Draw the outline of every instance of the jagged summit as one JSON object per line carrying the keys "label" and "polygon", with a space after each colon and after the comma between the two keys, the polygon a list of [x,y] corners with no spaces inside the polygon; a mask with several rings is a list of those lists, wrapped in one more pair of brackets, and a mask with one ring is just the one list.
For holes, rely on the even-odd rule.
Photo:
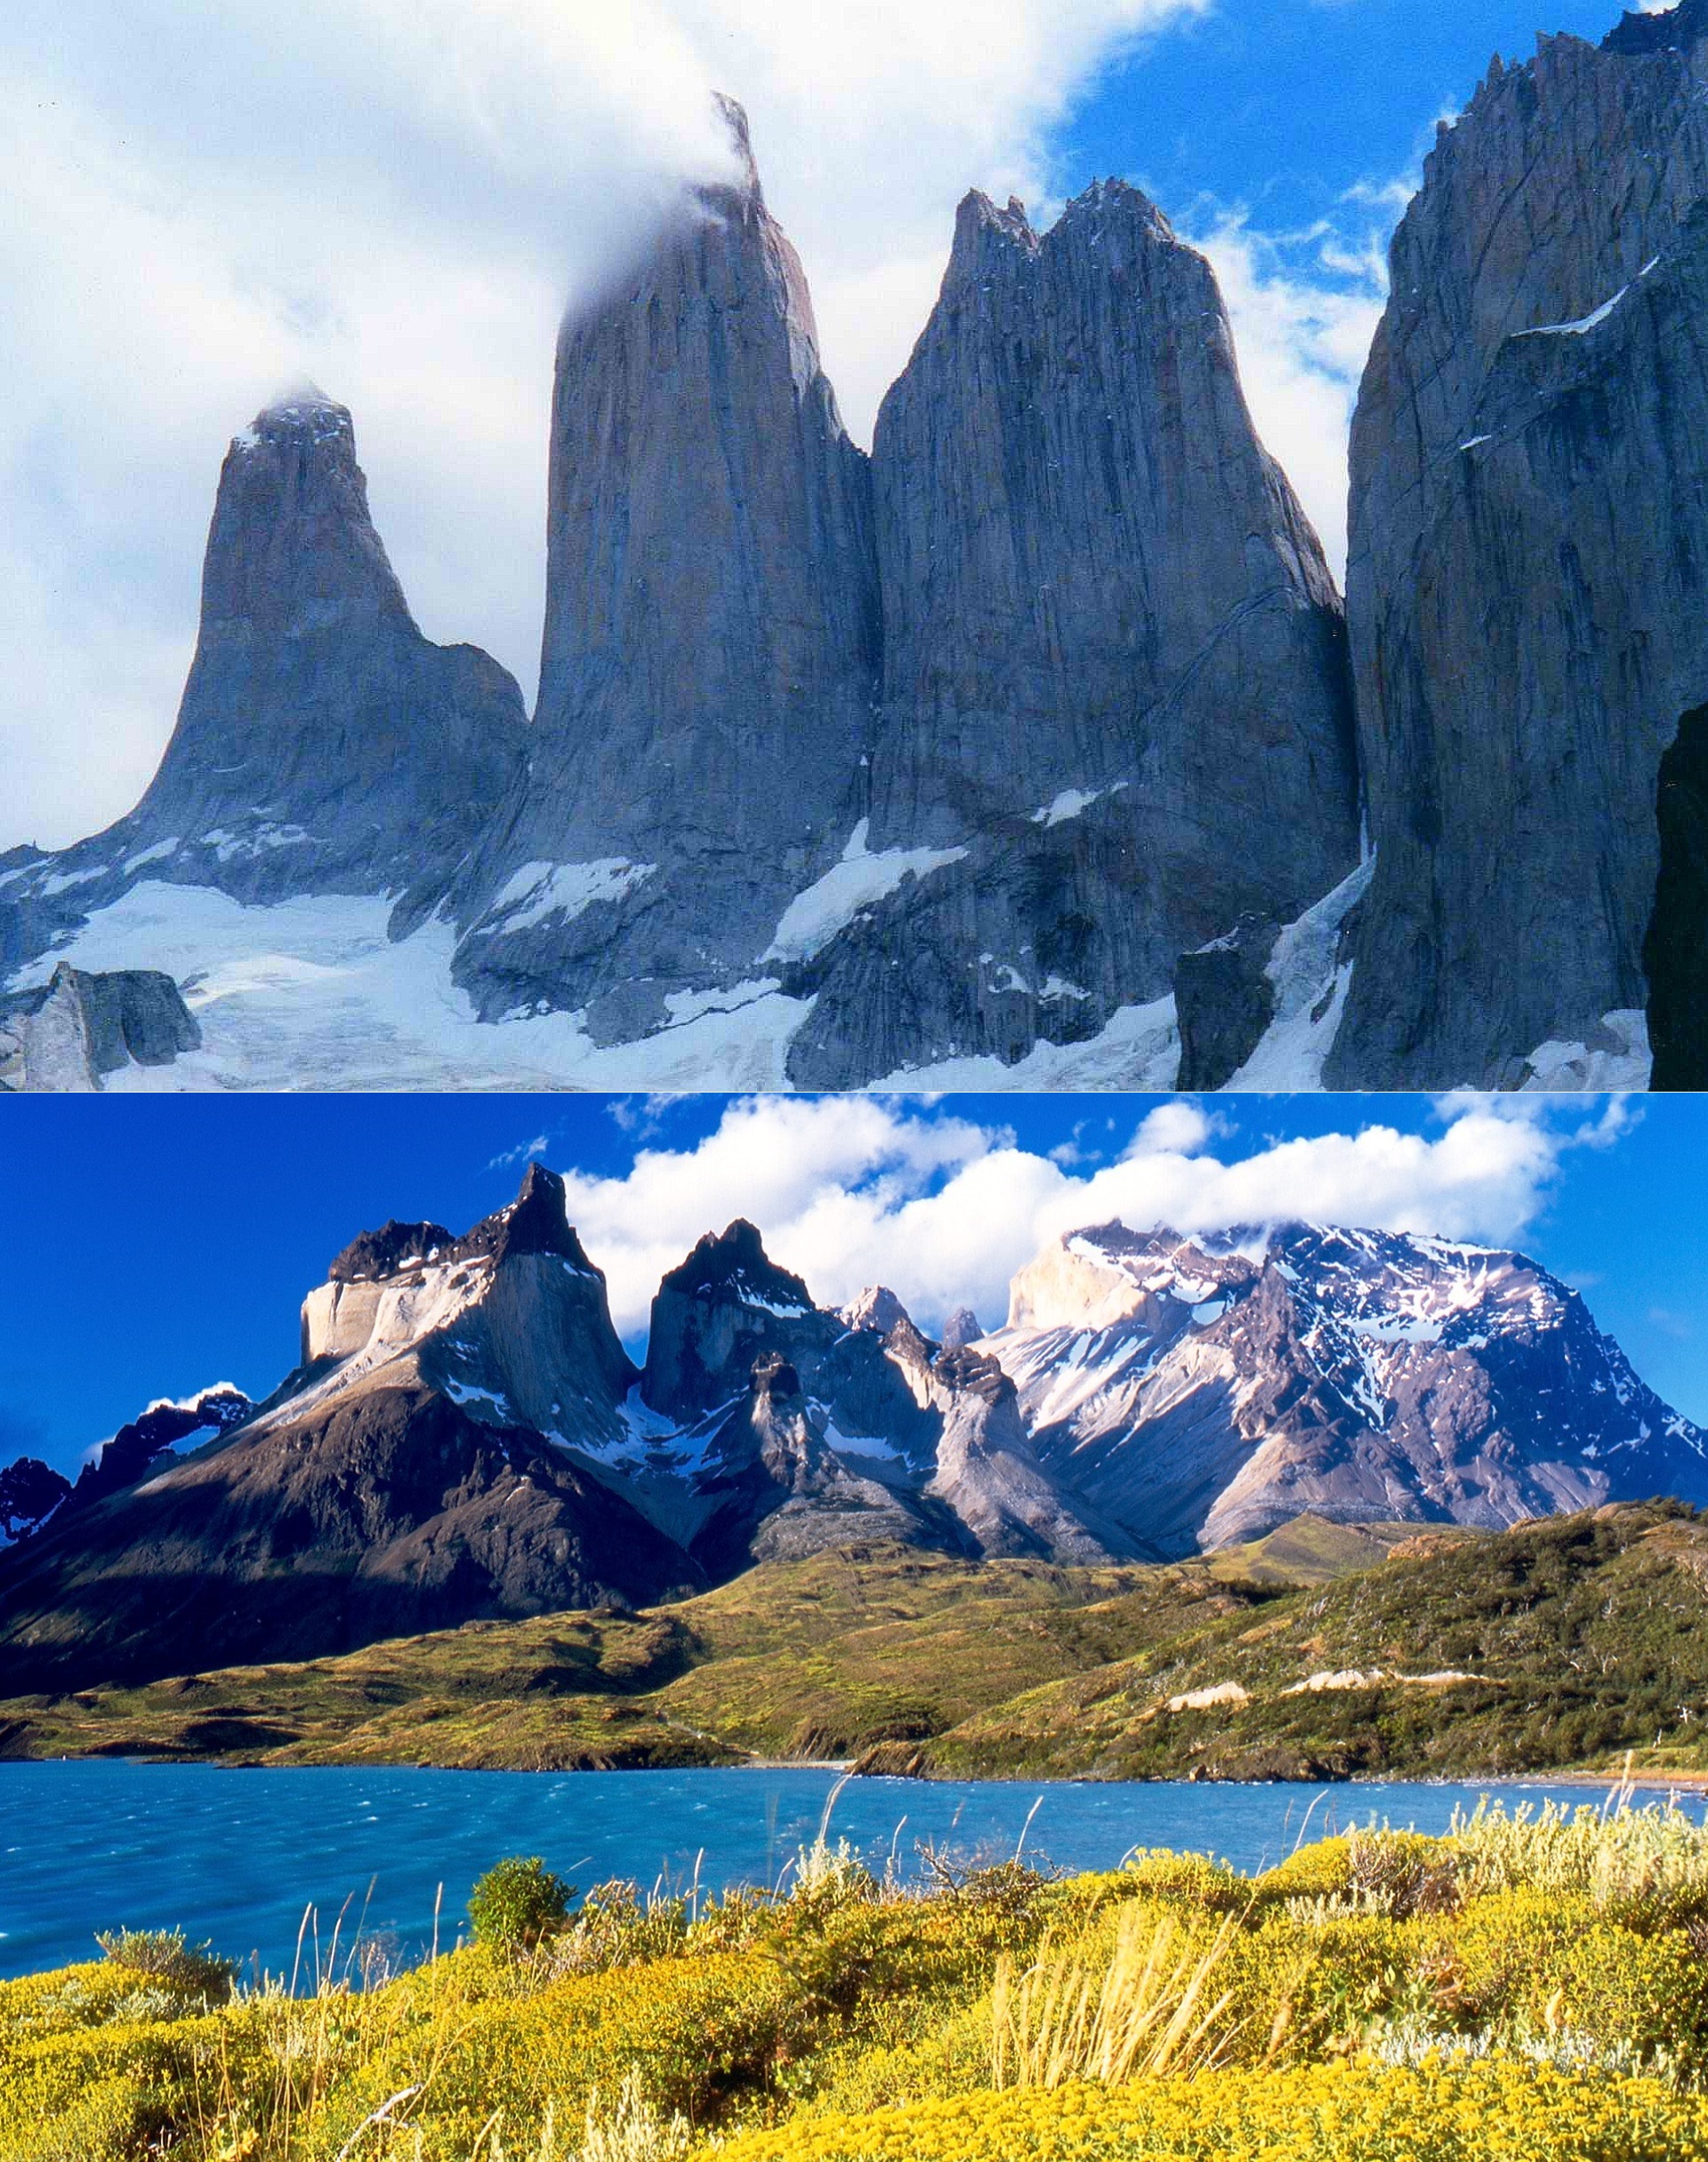
{"label": "jagged summit", "polygon": [[684,1262],[664,1277],[664,1286],[696,1297],[720,1295],[765,1297],[803,1313],[812,1309],[812,1299],[803,1280],[773,1263],[766,1253],[759,1228],[745,1219],[736,1219],[721,1233],[704,1233]]}
{"label": "jagged summit", "polygon": [[883,606],[882,685],[863,851],[893,874],[814,941],[800,981],[817,999],[790,1052],[789,1076],[799,1086],[834,1087],[958,1057],[1021,1058],[1036,1045],[1094,1037],[1117,1010],[1166,999],[1180,957],[1253,912],[1288,922],[1357,865],[1357,778],[1341,607],[1316,535],[1256,435],[1239,383],[1231,329],[1213,271],[1137,189],[1106,182],[1081,196],[1044,234],[977,192],[961,204],[954,254],[935,309],[875,424],[873,484]]}
{"label": "jagged summit", "polygon": [[407,1222],[391,1220],[377,1230],[359,1233],[333,1261],[327,1271],[329,1282],[341,1283],[381,1279],[396,1275],[410,1263],[436,1259],[440,1250],[451,1247],[454,1235],[445,1226],[430,1222]]}
{"label": "jagged summit", "polygon": [[249,450],[258,448],[262,440],[293,435],[307,438],[310,442],[339,439],[347,442],[353,463],[354,431],[350,410],[306,379],[283,389],[260,410],[248,428],[233,439],[233,448]]}
{"label": "jagged summit", "polygon": [[1681,0],[1681,4],[1664,12],[1627,12],[1603,41],[1604,51],[1627,55],[1640,55],[1669,51],[1686,52],[1708,36],[1708,0]]}
{"label": "jagged summit", "polygon": [[222,466],[205,559],[198,642],[174,729],[155,777],[134,810],[107,832],[36,862],[7,883],[0,962],[33,957],[142,883],[206,887],[250,904],[322,893],[405,897],[417,914],[429,908],[511,787],[525,756],[526,719],[520,688],[498,664],[472,646],[437,647],[419,631],[373,520],[349,410],[306,385],[270,404],[232,443]]}
{"label": "jagged summit", "polygon": [[488,1017],[524,1003],[584,1009],[597,1041],[624,1040],[664,1022],[675,993],[751,978],[792,896],[834,863],[856,817],[881,634],[866,459],[848,437],[822,367],[807,280],[795,250],[765,206],[740,109],[725,111],[750,186],[691,190],[624,285],[566,317],[559,340],[552,426],[546,609],[536,733],[528,775],[459,890],[458,976]]}
{"label": "jagged summit", "polygon": [[733,196],[744,206],[762,214],[766,207],[758,165],[753,146],[750,124],[745,106],[735,97],[721,92],[713,93],[713,104],[729,136],[740,177],[732,188],[729,183],[703,186],[696,192],[712,206],[720,207]]}

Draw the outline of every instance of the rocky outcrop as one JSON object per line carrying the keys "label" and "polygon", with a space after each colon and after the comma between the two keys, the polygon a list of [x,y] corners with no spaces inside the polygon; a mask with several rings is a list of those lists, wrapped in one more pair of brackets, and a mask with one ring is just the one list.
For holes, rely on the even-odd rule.
{"label": "rocky outcrop", "polygon": [[543,1166],[532,1164],[516,1200],[456,1239],[438,1224],[391,1224],[358,1238],[334,1260],[326,1282],[310,1294],[302,1315],[302,1367],[263,1414],[270,1424],[295,1424],[350,1392],[423,1386],[444,1394],[478,1421],[505,1427],[525,1427],[558,1443],[594,1450],[630,1439],[624,1403],[638,1375],[611,1323],[603,1273],[588,1259],[567,1218],[564,1182]]}
{"label": "rocky outcrop", "polygon": [[1171,1555],[1256,1537],[1309,1510],[1334,1521],[1446,1521],[1500,1529],[1530,1517],[1660,1494],[1708,1498],[1708,1438],[1648,1391],[1575,1293],[1519,1254],[1420,1238],[1303,1226],[1195,1241],[1108,1225],[1055,1243],[1014,1280],[1009,1326],[987,1344],[1011,1381],[1042,1467],[1135,1540]]}
{"label": "rocky outcrop", "polygon": [[0,1547],[36,1532],[71,1492],[71,1483],[64,1475],[36,1458],[24,1456],[0,1469]]}
{"label": "rocky outcrop", "polygon": [[822,1422],[794,1367],[774,1352],[753,1362],[748,1398],[723,1422],[712,1445],[697,1488],[709,1512],[691,1550],[713,1580],[721,1580],[757,1561],[794,1560],[849,1543],[894,1540],[910,1545],[963,1551],[961,1529],[948,1512],[932,1509],[898,1479],[886,1484],[852,1467],[828,1446]]}
{"label": "rocky outcrop", "polygon": [[1462,117],[1441,134],[1392,247],[1392,294],[1366,370],[1353,430],[1349,607],[1376,872],[1357,932],[1349,1004],[1325,1077],[1329,1085],[1427,1087],[1519,1083],[1536,1046],[1591,1043],[1605,1020],[1647,1004],[1643,950],[1661,868],[1656,780],[1684,714],[1708,701],[1708,20],[1696,1],[1667,15],[1630,18],[1599,48],[1570,36],[1543,38],[1532,63],[1493,69]]}
{"label": "rocky outcrop", "polygon": [[1241,392],[1229,326],[1211,269],[1137,190],[1108,182],[1079,198],[1045,235],[977,193],[963,203],[943,293],[906,370],[884,401],[874,438],[874,478],[884,610],[882,718],[862,845],[877,894],[822,941],[798,979],[818,1000],[791,1054],[790,1076],[804,1085],[842,1085],[958,1053],[1018,1058],[1037,1039],[1070,1043],[1098,1033],[1116,1007],[1165,997],[1179,958],[1253,913],[1288,920],[1343,878],[1357,860],[1357,787],[1342,622],[1319,545],[1285,480],[1259,444]]}
{"label": "rocky outcrop", "polygon": [[948,1400],[935,1473],[925,1493],[951,1510],[981,1556],[1034,1556],[1068,1565],[1093,1565],[1136,1556],[1133,1541],[1108,1526],[1098,1525],[1092,1511],[1075,1504],[1039,1462],[1026,1432],[1014,1385],[996,1359],[972,1350],[945,1351],[933,1367],[933,1378]]}
{"label": "rocky outcrop", "polygon": [[1697,707],[1682,717],[1676,738],[1661,760],[1656,811],[1661,854],[1655,903],[1644,944],[1643,964],[1648,986],[1648,1031],[1653,1057],[1651,1087],[1660,1091],[1708,1090],[1708,707]]}
{"label": "rocky outcrop", "polygon": [[0,963],[26,960],[143,880],[212,886],[248,903],[324,892],[407,895],[406,922],[431,903],[506,795],[524,756],[526,712],[513,678],[473,646],[434,646],[417,629],[371,518],[349,412],[309,386],[269,407],[231,444],[222,473],[204,568],[200,637],[174,730],[156,777],[134,811],[105,833],[27,867],[5,886]]}
{"label": "rocky outcrop", "polygon": [[123,1424],[81,1470],[65,1504],[68,1512],[78,1511],[136,1483],[173,1454],[180,1443],[197,1435],[216,1438],[241,1424],[254,1408],[248,1396],[230,1384],[219,1384],[186,1400],[153,1402],[136,1420]]}
{"label": "rocky outcrop", "polygon": [[1277,987],[1269,971],[1281,927],[1273,923],[1246,916],[1224,937],[1180,959],[1176,972],[1175,992],[1182,1053],[1176,1087],[1189,1093],[1225,1088],[1256,1050],[1277,1015]]}
{"label": "rocky outcrop", "polygon": [[100,1090],[106,1077],[133,1063],[146,1067],[166,1066],[181,1053],[200,1048],[201,1032],[173,979],[161,972],[133,970],[90,973],[60,963],[46,985],[8,1000],[0,1024],[16,1033],[18,1067],[17,1085],[27,1092],[86,1093]]}
{"label": "rocky outcrop", "polygon": [[798,1375],[836,1441],[850,1443],[861,1456],[897,1454],[916,1467],[930,1464],[940,1422],[923,1378],[935,1349],[917,1330],[894,1295],[876,1287],[842,1313],[818,1308],[803,1279],[771,1263],[755,1226],[739,1219],[720,1235],[705,1234],[682,1264],[665,1276],[652,1304],[646,1366],[639,1393],[650,1410],[685,1427],[746,1397],[756,1362],[775,1356]]}
{"label": "rocky outcrop", "polygon": [[789,898],[834,862],[855,815],[878,666],[879,617],[866,460],[847,436],[820,365],[807,281],[793,246],[766,207],[740,109],[726,101],[736,177],[687,195],[641,265],[593,307],[571,312],[560,336],[552,432],[547,602],[536,731],[526,784],[469,884],[458,972],[487,1012],[528,1002],[584,1008],[601,1041],[635,1035],[665,1020],[670,993],[751,974]]}

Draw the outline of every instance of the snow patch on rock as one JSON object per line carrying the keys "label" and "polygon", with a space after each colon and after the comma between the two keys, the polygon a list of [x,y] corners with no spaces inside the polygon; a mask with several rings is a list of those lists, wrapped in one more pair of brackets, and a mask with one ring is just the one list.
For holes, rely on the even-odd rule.
{"label": "snow patch on rock", "polygon": [[1642,1092],[1648,1088],[1653,1064],[1645,1015],[1640,1010],[1617,1010],[1606,1014],[1590,1043],[1550,1040],[1530,1053],[1526,1062],[1529,1073],[1520,1085],[1522,1093]]}
{"label": "snow patch on rock", "polygon": [[1126,1090],[1145,1093],[1172,1092],[1178,1076],[1180,1047],[1174,998],[1171,996],[1149,1004],[1118,1008],[1097,1037],[1065,1045],[1040,1040],[1025,1057],[1011,1067],[994,1055],[951,1057],[923,1067],[901,1069],[869,1085],[874,1091],[904,1090],[1004,1092]]}
{"label": "snow patch on rock", "polygon": [[1265,972],[1275,989],[1276,1015],[1249,1060],[1226,1084],[1227,1093],[1310,1093],[1321,1090],[1323,1067],[1338,1030],[1352,979],[1352,964],[1336,964],[1341,925],[1368,889],[1376,866],[1372,855],[1325,898],[1281,932]]}
{"label": "snow patch on rock", "polygon": [[768,1091],[786,1090],[788,1046],[812,1007],[761,985],[697,999],[675,1024],[639,1043],[600,1048],[573,1012],[482,1023],[450,974],[456,930],[436,916],[403,940],[387,939],[391,904],[383,896],[318,895],[251,908],[216,890],[144,880],[109,908],[97,911],[64,945],[19,972],[6,988],[20,991],[45,982],[60,959],[87,970],[155,967],[173,975],[203,1032],[203,1047],[161,1067],[129,1066],[105,1079],[109,1092],[329,1088],[387,1090],[552,1088]]}
{"label": "snow patch on rock", "polygon": [[490,935],[501,929],[507,936],[556,916],[568,922],[597,903],[616,901],[656,873],[657,865],[631,863],[627,859],[609,858],[582,863],[560,864],[540,861],[527,863],[513,875],[496,897],[477,935]]}
{"label": "snow patch on rock", "polygon": [[839,862],[788,905],[762,960],[806,960],[819,951],[861,912],[896,891],[909,876],[919,879],[966,858],[967,849],[892,849],[874,853],[867,849],[869,820],[860,819]]}

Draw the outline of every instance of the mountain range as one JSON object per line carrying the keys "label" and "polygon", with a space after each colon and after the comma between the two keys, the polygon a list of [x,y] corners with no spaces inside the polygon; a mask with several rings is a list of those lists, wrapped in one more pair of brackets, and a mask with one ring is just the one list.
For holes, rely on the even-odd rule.
{"label": "mountain range", "polygon": [[1425,1238],[1297,1224],[1196,1240],[1108,1223],[1054,1239],[1013,1280],[1005,1324],[988,1334],[966,1312],[934,1341],[882,1287],[838,1311],[822,1307],[743,1220],[704,1238],[658,1285],[642,1364],[632,1360],[612,1325],[602,1274],[567,1221],[562,1181],[533,1165],[515,1201],[459,1237],[435,1222],[391,1222],[347,1246],[302,1304],[300,1364],[259,1404],[225,1384],[182,1403],[157,1403],[103,1447],[74,1485],[28,1460],[0,1474],[0,1669],[8,1696],[330,1653],[481,1618],[648,1607],[735,1578],[755,1564],[874,1547],[1076,1569],[1174,1560],[1245,1545],[1304,1514],[1341,1525],[1434,1524],[1492,1528],[1654,1495],[1708,1502],[1708,1437],[1653,1395],[1572,1291],[1519,1254]]}
{"label": "mountain range", "polygon": [[1216,1088],[1699,1085],[1708,1077],[1708,367],[1707,6],[1688,0],[1669,13],[1627,16],[1599,45],[1562,36],[1490,77],[1438,140],[1393,244],[1393,282],[1352,427],[1350,556],[1344,603],[1292,488],[1256,437],[1213,270],[1139,190],[1100,182],[1040,233],[1018,202],[963,201],[939,298],[864,451],[849,439],[821,364],[804,269],[766,203],[741,109],[728,101],[729,175],[685,192],[639,262],[561,327],[551,428],[545,624],[537,708],[486,655],[419,633],[370,517],[349,412],[308,386],[270,406],[230,446],[209,534],[197,659],[159,774],[126,819],[71,849],[0,856],[0,964],[14,999],[38,993],[54,969],[165,971],[184,984],[201,1043],[106,1085],[545,1081],[839,1088],[884,1083]]}

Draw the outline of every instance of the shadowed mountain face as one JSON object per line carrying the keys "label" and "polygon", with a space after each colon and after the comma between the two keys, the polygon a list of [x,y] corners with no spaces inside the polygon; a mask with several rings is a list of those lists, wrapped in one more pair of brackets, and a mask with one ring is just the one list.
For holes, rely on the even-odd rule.
{"label": "shadowed mountain face", "polygon": [[623,1404],[636,1375],[610,1324],[603,1282],[566,1221],[562,1182],[533,1166],[516,1201],[455,1240],[435,1225],[391,1226],[353,1241],[302,1308],[303,1366],[234,1431],[185,1460],[160,1459],[160,1444],[214,1419],[192,1408],[160,1407],[118,1437],[128,1483],[103,1482],[86,1502],[80,1486],[41,1533],[12,1551],[0,1582],[0,1657],[25,1687],[75,1687],[88,1673],[135,1677],[241,1659],[308,1656],[484,1616],[650,1602],[704,1578],[678,1545],[571,1452],[626,1436]]}
{"label": "shadowed mountain face", "polygon": [[274,1422],[101,1502],[10,1551],[0,1588],[0,1658],[20,1690],[77,1689],[91,1679],[138,1680],[211,1666],[318,1656],[487,1615],[519,1616],[570,1607],[642,1604],[703,1581],[686,1556],[628,1505],[531,1432],[479,1424],[445,1396],[423,1388],[381,1386],[337,1397],[313,1420]]}
{"label": "shadowed mountain face", "polygon": [[1371,356],[1354,422],[1348,601],[1376,869],[1356,933],[1350,1000],[1325,1079],[1358,1087],[1512,1085],[1544,1045],[1611,1047],[1648,1003],[1643,950],[1662,865],[1656,779],[1682,715],[1708,701],[1708,20],[1696,1],[1667,15],[1630,17],[1599,48],[1569,36],[1543,38],[1532,63],[1493,69],[1464,116],[1441,135],[1392,247],[1392,294]]}
{"label": "shadowed mountain face", "polygon": [[258,1408],[228,1386],[150,1410],[119,1433],[72,1490],[26,1461],[1,1474],[0,1657],[19,1691],[326,1652],[473,1618],[654,1601],[766,1561],[877,1544],[1067,1566],[1165,1558],[1239,1545],[1308,1513],[1333,1525],[1448,1522],[1487,1528],[1658,1493],[1708,1501],[1708,1439],[1653,1396],[1568,1289],[1520,1255],[1427,1238],[1298,1225],[1209,1240],[1108,1225],[1056,1240],[1014,1279],[1006,1327],[951,1349],[927,1338],[890,1291],[874,1286],[838,1312],[821,1308],[744,1219],[704,1239],[659,1286],[644,1372],[613,1330],[602,1279],[566,1219],[563,1182],[533,1165],[515,1201],[456,1238],[438,1223],[391,1223],[352,1239],[302,1305],[303,1363]]}

